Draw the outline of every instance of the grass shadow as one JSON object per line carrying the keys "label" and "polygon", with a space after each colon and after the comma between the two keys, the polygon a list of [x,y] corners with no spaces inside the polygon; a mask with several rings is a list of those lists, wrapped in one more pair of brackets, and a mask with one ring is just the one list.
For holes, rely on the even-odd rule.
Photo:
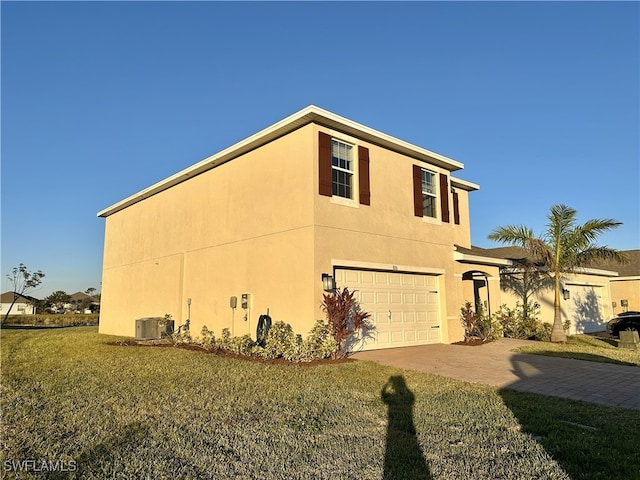
{"label": "grass shadow", "polygon": [[[586,479],[620,480],[627,479],[640,479],[640,455],[637,448],[640,443],[640,410],[610,407],[551,395],[571,396],[570,388],[562,391],[565,385],[575,384],[574,372],[569,369],[562,371],[550,367],[547,358],[529,355],[515,355],[512,359],[513,370],[520,378],[499,392],[505,404],[519,421],[522,432],[529,435],[543,447],[573,480]],[[579,390],[583,397],[598,400],[608,393],[584,384]],[[630,373],[625,369],[620,371],[620,381],[624,383]],[[528,392],[533,391],[544,391],[545,387],[550,396]],[[611,438],[617,438],[616,448],[611,448]],[[608,410],[606,415],[601,414],[604,407]]]}
{"label": "grass shadow", "polygon": [[582,352],[570,351],[566,352],[554,350],[540,350],[536,351],[528,351],[522,352],[531,355],[536,355],[549,357],[566,358],[600,363],[604,363],[628,366],[635,366],[637,364],[629,362],[586,352]]}
{"label": "grass shadow", "polygon": [[[114,463],[117,459],[122,457],[128,450],[132,450],[138,445],[142,443],[149,434],[149,428],[140,422],[135,422],[125,426],[119,431],[102,442],[85,449],[76,459],[77,471],[74,476],[82,477],[87,476],[99,476],[101,472],[101,466]],[[50,477],[60,479],[69,477],[62,473],[57,477]]]}
{"label": "grass shadow", "polygon": [[402,479],[407,480],[430,480],[432,476],[418,441],[414,424],[413,407],[415,400],[415,396],[407,386],[403,375],[391,376],[381,391],[381,398],[388,407],[388,419],[383,479],[388,480]]}

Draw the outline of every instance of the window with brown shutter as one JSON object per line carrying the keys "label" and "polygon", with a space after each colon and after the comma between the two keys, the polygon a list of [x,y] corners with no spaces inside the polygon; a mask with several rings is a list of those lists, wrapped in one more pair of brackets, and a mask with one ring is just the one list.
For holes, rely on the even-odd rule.
{"label": "window with brown shutter", "polygon": [[413,179],[414,201],[414,212],[415,216],[422,217],[423,215],[423,209],[422,186],[422,171],[421,167],[417,165],[413,165]]}
{"label": "window with brown shutter", "polygon": [[319,132],[319,194],[325,196],[332,196],[332,170],[331,147],[331,136],[323,132]]}
{"label": "window with brown shutter", "polygon": [[454,214],[453,212],[454,218],[454,222],[457,226],[458,225],[460,224],[460,220],[459,203],[458,193],[454,191],[453,196],[453,208]]}
{"label": "window with brown shutter", "polygon": [[370,205],[370,190],[369,167],[369,151],[366,147],[358,146],[358,162],[359,194],[359,203],[365,205]]}
{"label": "window with brown shutter", "polygon": [[442,222],[449,222],[449,195],[448,180],[447,175],[440,173],[440,192]]}

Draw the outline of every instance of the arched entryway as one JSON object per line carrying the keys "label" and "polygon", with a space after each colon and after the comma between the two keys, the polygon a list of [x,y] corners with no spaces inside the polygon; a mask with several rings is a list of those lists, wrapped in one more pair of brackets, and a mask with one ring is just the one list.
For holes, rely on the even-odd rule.
{"label": "arched entryway", "polygon": [[[476,313],[481,311],[488,315],[492,314],[491,296],[489,286],[489,278],[492,276],[487,273],[479,270],[470,270],[462,274],[464,292],[472,292],[474,308]],[[470,284],[466,284],[463,282],[471,282]]]}

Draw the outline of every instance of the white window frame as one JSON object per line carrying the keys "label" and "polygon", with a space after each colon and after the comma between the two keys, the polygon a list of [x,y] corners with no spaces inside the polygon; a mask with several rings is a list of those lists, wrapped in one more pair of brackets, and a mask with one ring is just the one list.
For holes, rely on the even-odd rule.
{"label": "white window frame", "polygon": [[[355,165],[356,161],[357,161],[355,153],[356,150],[354,145],[341,139],[332,136],[331,141],[332,163],[332,196],[335,198],[341,198],[347,200],[354,200],[355,193],[354,191],[356,186],[355,177],[356,172]],[[347,196],[337,193],[336,183],[334,180],[334,171],[343,173],[348,176],[350,195]],[[335,145],[340,151],[340,145],[348,146],[349,158],[342,158],[339,156],[335,157],[333,154]],[[333,159],[335,158],[348,162],[350,168],[346,168],[334,164]],[[334,187],[336,191],[334,193]]]}
{"label": "white window frame", "polygon": [[[436,179],[437,179],[437,173],[427,169],[421,167],[421,189],[423,201],[423,218],[438,219],[438,187]],[[425,196],[432,197],[433,215],[426,214],[424,203]],[[432,184],[433,186],[433,192],[428,191],[428,189],[425,189],[425,173],[430,174],[433,180]]]}

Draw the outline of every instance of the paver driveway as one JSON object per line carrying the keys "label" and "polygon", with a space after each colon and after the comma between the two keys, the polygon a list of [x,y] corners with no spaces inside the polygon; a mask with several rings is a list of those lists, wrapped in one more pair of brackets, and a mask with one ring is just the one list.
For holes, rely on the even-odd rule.
{"label": "paver driveway", "polygon": [[511,352],[516,348],[533,342],[506,338],[479,346],[448,345],[440,344],[360,352],[353,355],[354,359],[375,361],[385,365],[431,373],[470,382],[579,400],[599,404],[640,410],[640,367],[619,365]]}

